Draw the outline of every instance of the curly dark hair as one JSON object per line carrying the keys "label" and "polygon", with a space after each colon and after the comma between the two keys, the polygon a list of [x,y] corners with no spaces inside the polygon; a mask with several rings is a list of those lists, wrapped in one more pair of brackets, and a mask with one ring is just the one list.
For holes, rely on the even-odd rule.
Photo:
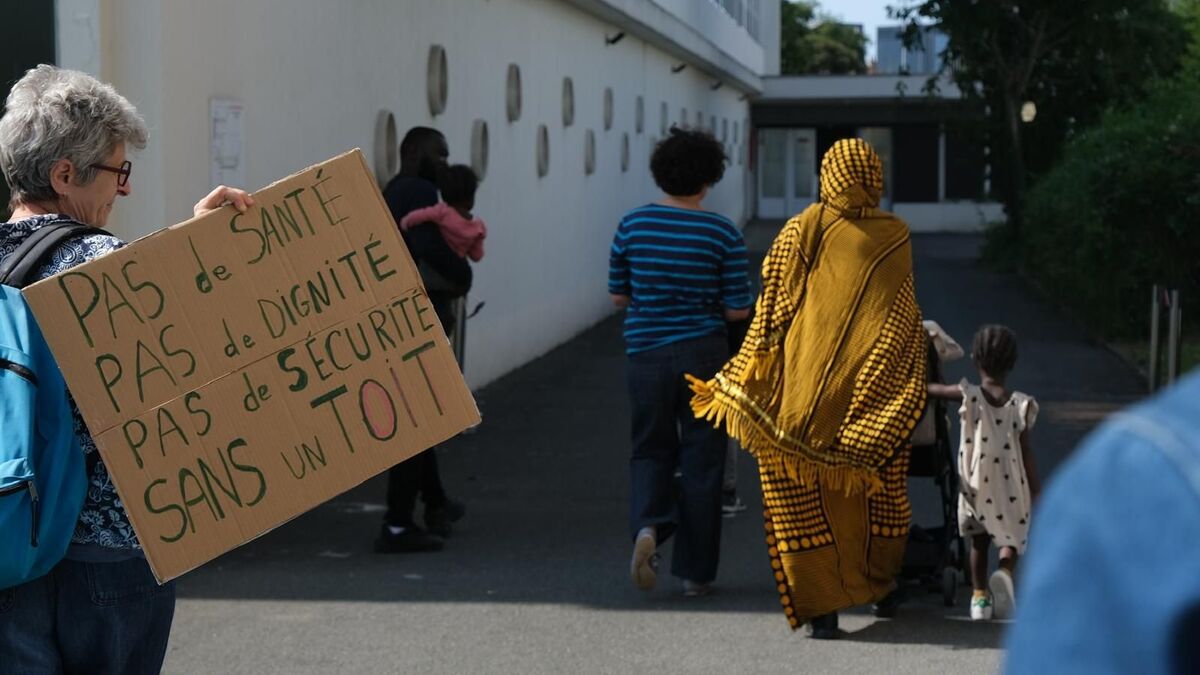
{"label": "curly dark hair", "polygon": [[990,324],[980,328],[974,337],[972,349],[972,359],[977,367],[991,377],[1002,378],[1008,374],[1014,367],[1018,357],[1016,335],[1011,329],[1002,325]]}
{"label": "curly dark hair", "polygon": [[657,144],[651,158],[650,166],[655,182],[667,195],[684,197],[699,194],[704,188],[719,182],[723,176],[728,159],[721,144],[709,132],[672,126],[668,137]]}
{"label": "curly dark hair", "polygon": [[469,165],[457,164],[444,168],[439,172],[437,184],[443,200],[449,205],[467,210],[471,210],[474,206],[475,195],[479,181],[477,175]]}

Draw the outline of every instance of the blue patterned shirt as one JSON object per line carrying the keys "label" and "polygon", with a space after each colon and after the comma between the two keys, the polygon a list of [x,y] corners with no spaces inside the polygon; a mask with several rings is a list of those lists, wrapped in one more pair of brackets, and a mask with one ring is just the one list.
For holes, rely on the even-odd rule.
{"label": "blue patterned shirt", "polygon": [[630,296],[631,302],[626,312],[624,331],[628,355],[659,348],[672,343],[726,332],[724,310],[749,308],[753,303],[749,281],[747,252],[742,235],[728,218],[715,213],[650,204],[630,211],[621,221],[611,246],[608,289],[611,294]]}
{"label": "blue patterned shirt", "polygon": [[[140,546],[118,495],[98,452],[96,445],[73,400],[70,401],[75,429],[84,453],[89,459],[89,485],[72,543],[98,546],[105,549],[122,550],[140,550]],[[53,252],[50,258],[35,275],[39,280],[64,271],[118,249],[125,245],[119,238],[105,235],[90,235],[70,239]],[[41,215],[30,218],[0,225],[0,263],[9,256],[32,233],[50,222],[71,220],[61,215]]]}

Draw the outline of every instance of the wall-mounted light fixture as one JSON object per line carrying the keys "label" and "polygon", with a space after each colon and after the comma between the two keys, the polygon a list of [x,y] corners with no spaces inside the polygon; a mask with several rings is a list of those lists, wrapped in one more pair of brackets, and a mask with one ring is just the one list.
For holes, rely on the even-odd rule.
{"label": "wall-mounted light fixture", "polygon": [[575,115],[575,101],[573,85],[573,80],[569,77],[563,78],[562,99],[562,119],[564,127],[569,127],[574,123]]}
{"label": "wall-mounted light fixture", "polygon": [[378,183],[382,187],[398,172],[399,164],[397,130],[394,114],[389,110],[382,110],[378,113],[375,131],[374,158],[375,162],[375,173]]}
{"label": "wall-mounted light fixture", "polygon": [[591,175],[595,172],[596,164],[596,143],[594,131],[590,129],[585,131],[584,166],[585,175]]}
{"label": "wall-mounted light fixture", "polygon": [[434,117],[445,112],[448,92],[448,72],[446,51],[443,46],[434,44],[430,48],[427,61],[427,98],[430,112]]}
{"label": "wall-mounted light fixture", "polygon": [[674,74],[678,74],[688,67],[686,63],[681,63],[671,68],[671,72]]}
{"label": "wall-mounted light fixture", "polygon": [[616,44],[626,37],[624,32],[619,32],[611,36],[607,35],[606,34],[605,39],[606,45],[611,46]]}
{"label": "wall-mounted light fixture", "polygon": [[507,119],[510,123],[516,121],[520,118],[522,106],[521,73],[519,65],[511,62],[508,66],[506,81],[506,115]]}
{"label": "wall-mounted light fixture", "polygon": [[603,127],[606,131],[611,129],[613,125],[614,107],[614,95],[611,87],[606,87],[603,96]]}
{"label": "wall-mounted light fixture", "polygon": [[546,125],[543,124],[538,126],[537,130],[535,158],[536,162],[536,171],[539,178],[547,176],[549,170],[550,152],[548,129]]}
{"label": "wall-mounted light fixture", "polygon": [[475,172],[479,181],[485,180],[489,157],[489,134],[486,120],[478,119],[473,122],[471,138],[471,167]]}
{"label": "wall-mounted light fixture", "polygon": [[723,81],[718,80],[713,84],[711,85],[710,89],[713,91],[719,90],[723,85]]}

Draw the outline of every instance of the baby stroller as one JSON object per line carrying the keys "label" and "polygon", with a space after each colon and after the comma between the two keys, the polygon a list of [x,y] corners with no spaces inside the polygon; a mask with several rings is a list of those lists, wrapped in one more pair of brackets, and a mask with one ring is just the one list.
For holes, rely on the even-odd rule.
{"label": "baby stroller", "polygon": [[[965,575],[967,562],[965,542],[958,532],[957,514],[959,481],[954,445],[951,441],[947,406],[943,400],[930,399],[912,438],[913,443],[909,476],[920,479],[931,479],[938,491],[941,503],[941,522],[932,526],[912,525],[901,572],[900,582],[924,588],[931,592],[941,592],[946,607],[955,605],[960,573]],[[942,363],[963,357],[963,349],[933,321],[924,321],[928,338],[927,359],[927,379],[940,384],[943,380]]]}

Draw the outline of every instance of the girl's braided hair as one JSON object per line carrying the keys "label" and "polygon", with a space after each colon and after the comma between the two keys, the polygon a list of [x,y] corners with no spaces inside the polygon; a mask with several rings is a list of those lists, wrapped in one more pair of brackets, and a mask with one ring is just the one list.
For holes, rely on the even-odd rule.
{"label": "girl's braided hair", "polygon": [[1002,377],[1008,374],[1014,367],[1017,359],[1017,342],[1015,333],[1005,325],[989,324],[980,328],[974,337],[972,349],[972,358],[976,366],[992,377]]}

